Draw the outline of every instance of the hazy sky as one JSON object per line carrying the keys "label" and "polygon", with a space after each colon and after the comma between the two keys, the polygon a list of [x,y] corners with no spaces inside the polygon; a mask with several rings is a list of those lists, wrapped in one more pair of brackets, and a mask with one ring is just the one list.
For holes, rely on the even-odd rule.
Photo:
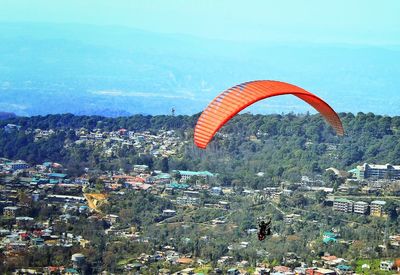
{"label": "hazy sky", "polygon": [[141,1],[133,0],[32,0],[0,0],[0,21],[14,21],[72,23],[80,23],[100,25],[115,25],[132,27],[157,32],[180,33],[212,38],[227,39],[233,39],[241,41],[254,40],[277,42],[309,42],[392,45],[400,45],[400,0],[382,0],[378,1],[366,0],[333,0],[329,1],[315,0],[286,0],[282,1],[250,0],[243,1],[227,0],[200,0],[196,1],[182,0],[161,0],[155,1],[145,0]]}

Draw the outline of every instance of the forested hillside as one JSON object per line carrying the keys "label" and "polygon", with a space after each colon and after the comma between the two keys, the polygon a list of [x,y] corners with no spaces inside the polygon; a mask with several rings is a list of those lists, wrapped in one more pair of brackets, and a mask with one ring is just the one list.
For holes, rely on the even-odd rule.
{"label": "forested hillside", "polygon": [[[156,132],[162,129],[175,131],[187,142],[177,156],[168,159],[170,170],[177,169],[208,170],[222,175],[223,183],[228,185],[238,183],[232,179],[240,179],[243,184],[258,187],[270,184],[275,184],[283,180],[296,181],[303,175],[319,174],[329,167],[334,167],[345,170],[364,162],[400,164],[400,117],[391,117],[360,113],[356,115],[349,113],[340,114],[346,132],[344,137],[338,137],[319,115],[253,115],[245,113],[237,116],[228,123],[217,135],[206,150],[197,149],[192,141],[193,131],[198,115],[190,116],[149,116],[137,115],[129,117],[107,118],[96,116],[75,116],[70,114],[12,118],[0,122],[0,156],[12,159],[21,159],[33,163],[52,161],[63,163],[70,171],[79,174],[84,167],[107,169],[119,167],[123,168],[135,164],[146,164],[155,169],[161,169],[164,161],[152,155],[139,154],[133,149],[128,149],[112,159],[105,159],[96,154],[96,149],[77,144],[76,130],[83,128],[88,130],[113,131],[124,128],[130,131],[145,131]],[[47,139],[35,141],[35,129],[54,130],[54,134]],[[18,130],[10,131],[5,128],[6,124],[15,124],[22,127]],[[259,172],[264,172],[265,178],[255,176]]]}

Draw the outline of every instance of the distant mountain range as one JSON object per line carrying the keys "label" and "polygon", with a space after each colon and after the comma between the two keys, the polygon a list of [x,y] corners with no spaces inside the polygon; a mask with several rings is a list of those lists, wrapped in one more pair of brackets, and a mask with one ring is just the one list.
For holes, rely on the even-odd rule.
{"label": "distant mountain range", "polygon": [[[400,84],[400,48],[394,47],[388,48],[367,46],[314,44],[285,45],[281,44],[253,43],[211,40],[181,35],[169,35],[119,27],[103,27],[83,25],[63,25],[20,23],[3,23],[0,27],[0,109],[20,115],[31,115],[55,113],[93,114],[109,116],[118,116],[138,113],[155,114],[169,114],[174,107],[177,114],[192,114],[201,111],[217,94],[235,84],[255,79],[273,79],[289,82],[314,92],[328,102],[339,112],[370,112],[393,115],[399,114],[400,98],[399,88]],[[256,104],[250,111],[263,113],[302,112],[310,110],[308,106],[292,96],[282,99],[270,99]]]}

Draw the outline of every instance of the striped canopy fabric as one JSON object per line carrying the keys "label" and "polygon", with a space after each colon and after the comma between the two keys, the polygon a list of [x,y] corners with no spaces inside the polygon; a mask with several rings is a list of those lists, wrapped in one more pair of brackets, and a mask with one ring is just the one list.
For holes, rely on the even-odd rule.
{"label": "striped canopy fabric", "polygon": [[297,86],[284,82],[269,80],[259,80],[243,83],[235,86],[223,92],[212,101],[202,113],[197,122],[194,133],[194,143],[200,148],[205,149],[217,131],[228,121],[234,116],[248,106],[260,100],[270,97],[288,94],[293,95],[303,100],[315,108],[335,130],[338,135],[342,136],[344,132],[343,126],[337,113],[324,101],[315,95]]}

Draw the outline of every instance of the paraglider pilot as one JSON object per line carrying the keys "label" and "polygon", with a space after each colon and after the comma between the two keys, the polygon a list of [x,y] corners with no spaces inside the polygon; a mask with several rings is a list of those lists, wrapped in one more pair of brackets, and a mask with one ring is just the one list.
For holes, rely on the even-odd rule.
{"label": "paraglider pilot", "polygon": [[258,226],[259,226],[258,239],[261,241],[265,239],[267,235],[271,235],[271,218],[268,222],[262,221],[260,222]]}

